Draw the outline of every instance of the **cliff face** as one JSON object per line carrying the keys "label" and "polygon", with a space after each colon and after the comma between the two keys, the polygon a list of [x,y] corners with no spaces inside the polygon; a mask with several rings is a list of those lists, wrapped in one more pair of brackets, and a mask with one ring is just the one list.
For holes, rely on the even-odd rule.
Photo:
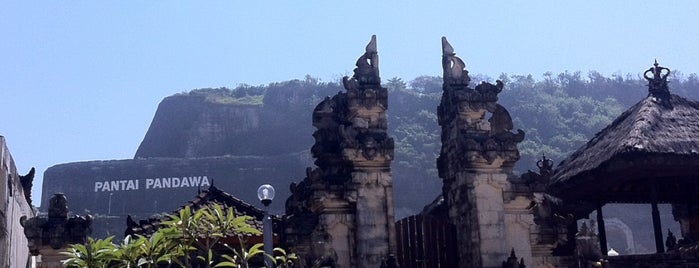
{"label": "cliff face", "polygon": [[200,157],[234,155],[275,155],[307,151],[312,144],[310,116],[312,106],[304,104],[308,101],[307,91],[302,88],[288,88],[284,90],[275,90],[271,88],[264,96],[264,105],[260,94],[258,102],[250,101],[243,103],[225,94],[218,94],[213,90],[201,90],[190,93],[173,95],[164,99],[159,106],[150,127],[136,153],[135,158],[162,157]]}
{"label": "cliff face", "polygon": [[213,102],[202,96],[175,95],[165,98],[160,104],[149,129],[136,153],[135,158],[164,157],[190,157],[255,154],[245,136],[260,129],[261,105],[235,105]]}

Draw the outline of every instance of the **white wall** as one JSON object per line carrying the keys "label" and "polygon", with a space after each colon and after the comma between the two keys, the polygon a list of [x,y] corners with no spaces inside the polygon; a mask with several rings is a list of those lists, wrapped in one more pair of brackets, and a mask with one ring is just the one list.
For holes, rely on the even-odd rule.
{"label": "white wall", "polygon": [[[14,161],[6,145],[4,137],[0,136],[0,227],[3,227],[4,232],[0,234],[0,267],[7,267],[16,268],[27,267],[30,257],[27,245],[27,240],[23,232],[23,228],[20,224],[20,218],[23,216],[32,217],[36,215],[33,209],[26,199],[19,178]],[[13,185],[10,190],[9,184]]]}

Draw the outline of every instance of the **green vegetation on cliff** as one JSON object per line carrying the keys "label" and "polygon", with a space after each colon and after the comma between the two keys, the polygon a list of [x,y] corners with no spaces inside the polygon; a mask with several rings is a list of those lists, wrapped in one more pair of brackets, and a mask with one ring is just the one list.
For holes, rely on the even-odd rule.
{"label": "green vegetation on cliff", "polygon": [[[305,152],[313,145],[311,118],[314,107],[327,96],[331,96],[344,89],[338,82],[323,82],[306,75],[305,80],[293,80],[256,86],[242,85],[235,88],[200,89],[166,98],[161,104],[136,157],[197,157],[227,155],[280,155]],[[500,102],[511,114],[515,127],[526,131],[525,141],[520,144],[521,159],[515,168],[519,173],[535,168],[535,163],[542,153],[558,162],[582,145],[627,108],[647,95],[646,81],[639,76],[614,74],[609,78],[593,71],[585,76],[579,72],[545,73],[539,81],[530,75],[501,75],[497,78],[505,83],[505,89],[500,95]],[[393,169],[395,181],[397,215],[414,212],[432,200],[441,190],[441,182],[437,177],[435,161],[441,146],[436,112],[442,92],[440,77],[422,76],[406,82],[400,78],[384,79],[384,86],[389,89],[389,133],[396,141],[396,154]],[[695,74],[685,76],[675,70],[671,79],[671,92],[694,99],[699,99],[699,77]],[[482,81],[495,82],[493,78],[474,74],[471,87]],[[278,168],[300,169],[305,167],[273,167]]]}
{"label": "green vegetation on cliff", "polygon": [[203,97],[208,102],[216,104],[243,105],[263,105],[264,88],[260,87],[254,87],[246,85],[242,85],[232,90],[226,87],[214,88],[208,88],[196,89],[189,92],[180,94],[181,95],[188,96]]}

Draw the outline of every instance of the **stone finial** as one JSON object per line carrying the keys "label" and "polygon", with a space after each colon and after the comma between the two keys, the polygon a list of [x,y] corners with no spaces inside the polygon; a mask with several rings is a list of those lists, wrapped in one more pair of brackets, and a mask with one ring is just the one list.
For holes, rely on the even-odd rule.
{"label": "stone finial", "polygon": [[448,84],[468,86],[470,79],[468,72],[465,68],[465,64],[463,60],[456,56],[454,49],[447,40],[446,37],[442,37],[442,48],[443,54],[442,59],[443,71],[443,75],[444,83]]}
{"label": "stone finial", "polygon": [[442,42],[442,46],[443,56],[454,56],[455,54],[455,53],[453,48],[447,40],[446,37],[443,36],[441,39]]}
{"label": "stone finial", "polygon": [[347,86],[356,87],[356,83],[363,84],[372,84],[376,85],[380,84],[379,65],[378,52],[377,48],[376,35],[372,35],[370,42],[366,45],[365,52],[357,61],[353,76],[350,80],[346,77],[342,79],[347,89]]}
{"label": "stone finial", "polygon": [[367,45],[365,49],[366,53],[376,53],[378,52],[377,48],[376,35],[372,35],[370,42]]}
{"label": "stone finial", "polygon": [[[670,93],[669,90],[667,78],[670,73],[670,69],[663,67],[659,65],[656,59],[653,67],[650,68],[644,72],[644,79],[648,80],[649,96],[660,97],[668,97]],[[649,73],[653,75],[649,77]]]}
{"label": "stone finial", "polygon": [[[525,134],[523,130],[512,131],[514,127],[512,118],[507,110],[498,103],[498,94],[502,92],[505,86],[503,82],[498,80],[495,84],[482,82],[473,88],[469,87],[470,78],[463,62],[459,57],[455,56],[454,49],[444,36],[442,39],[444,79],[442,99],[438,108],[438,122],[442,127],[442,151],[438,160],[438,168],[442,178],[447,174],[443,172],[449,169],[460,170],[464,169],[481,168],[510,170],[519,158],[518,143],[523,141]],[[493,115],[488,118],[487,113]]]}

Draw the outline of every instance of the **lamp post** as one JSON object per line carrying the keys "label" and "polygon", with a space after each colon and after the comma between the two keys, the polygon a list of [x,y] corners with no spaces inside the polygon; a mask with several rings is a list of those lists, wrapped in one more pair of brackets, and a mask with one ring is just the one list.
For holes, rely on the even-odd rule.
{"label": "lamp post", "polygon": [[108,207],[108,215],[111,215],[111,211],[112,197],[113,193],[111,193],[109,194]]}
{"label": "lamp post", "polygon": [[[263,184],[258,188],[257,192],[258,198],[264,206],[263,229],[263,235],[264,251],[266,255],[272,256],[273,244],[273,239],[272,222],[271,218],[269,214],[269,207],[275,195],[275,189],[269,184]],[[266,257],[265,262],[267,267],[273,267],[272,259]]]}

